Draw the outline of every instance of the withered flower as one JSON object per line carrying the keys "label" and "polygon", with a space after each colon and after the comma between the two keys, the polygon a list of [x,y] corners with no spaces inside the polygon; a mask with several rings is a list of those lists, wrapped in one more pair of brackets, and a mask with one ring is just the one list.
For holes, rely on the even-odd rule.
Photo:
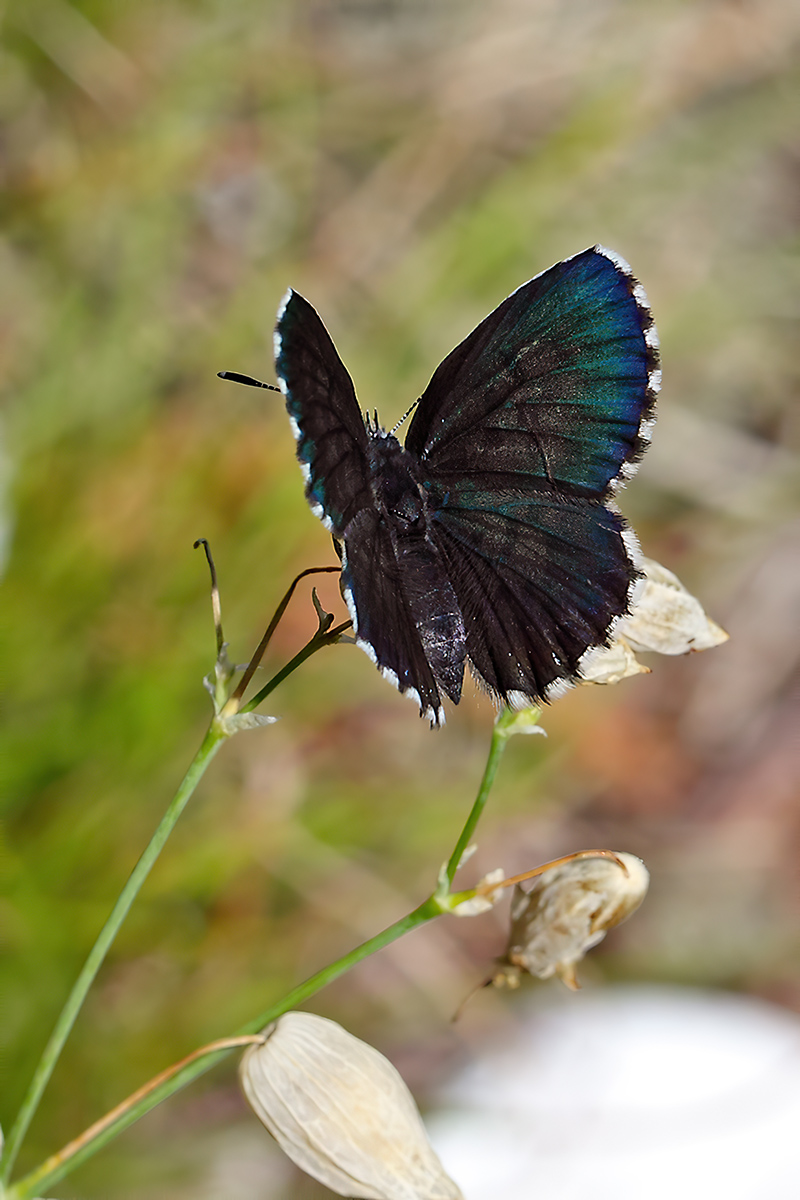
{"label": "withered flower", "polygon": [[589,858],[577,859],[548,870],[538,877],[529,892],[517,883],[512,899],[510,936],[505,961],[492,979],[496,986],[517,986],[521,970],[545,980],[556,974],[572,989],[578,988],[574,969],[586,952],[602,940],[608,930],[630,916],[642,903],[649,884],[649,873],[640,859],[631,854],[617,851],[618,863],[612,858]]}
{"label": "withered flower", "polygon": [[690,594],[677,577],[655,560],[643,558],[640,564],[645,576],[631,612],[617,623],[611,644],[588,651],[579,667],[581,681],[589,683],[616,683],[622,679],[649,670],[636,659],[634,651],[651,651],[668,655],[678,655],[711,648],[728,640],[728,634],[706,614],[698,600]]}
{"label": "withered flower", "polygon": [[699,601],[692,596],[677,577],[655,560],[644,558],[641,565],[645,573],[645,582],[631,614],[621,620],[617,632],[634,650],[653,651],[668,655],[678,655],[711,648],[728,640],[729,635],[717,624],[707,616]]}
{"label": "withered flower", "polygon": [[649,673],[649,668],[642,664],[637,660],[631,647],[626,642],[622,636],[618,636],[606,647],[597,647],[587,653],[582,659],[580,665],[580,682],[587,683],[614,684],[626,678],[643,673]]}
{"label": "withered flower", "polygon": [[240,1064],[240,1081],[249,1105],[289,1157],[306,1172],[340,1195],[377,1200],[462,1200],[460,1190],[445,1173],[428,1140],[416,1104],[397,1070],[376,1050],[332,1021],[306,1012],[288,1012],[265,1031],[265,1043],[249,1047]]}

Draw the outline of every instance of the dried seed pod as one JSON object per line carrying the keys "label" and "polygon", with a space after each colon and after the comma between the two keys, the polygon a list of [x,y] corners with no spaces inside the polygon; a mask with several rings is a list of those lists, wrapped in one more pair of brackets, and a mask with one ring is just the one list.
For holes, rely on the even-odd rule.
{"label": "dried seed pod", "polygon": [[301,1168],[340,1195],[375,1200],[461,1200],[461,1192],[445,1172],[430,1145],[415,1102],[398,1072],[379,1052],[332,1021],[303,1011],[286,1013],[266,1031],[266,1042],[248,1048],[240,1065],[240,1080],[248,1103],[288,1156]]}
{"label": "dried seed pod", "polygon": [[622,618],[615,627],[613,638],[608,646],[597,647],[586,653],[580,663],[580,680],[584,683],[610,684],[649,670],[636,659],[634,651],[652,651],[667,655],[679,655],[711,648],[728,640],[728,634],[706,614],[698,600],[691,595],[676,576],[654,560],[643,558],[640,563],[645,576],[630,614]]}
{"label": "dried seed pod", "polygon": [[622,637],[615,637],[609,646],[603,646],[595,648],[581,660],[580,669],[581,682],[586,683],[615,684],[626,678],[649,672],[649,668],[640,663],[636,658],[631,648]]}
{"label": "dried seed pod", "polygon": [[706,615],[699,601],[691,595],[676,576],[655,560],[644,558],[641,564],[646,576],[644,585],[631,613],[619,622],[615,633],[635,650],[656,652],[668,655],[685,654],[692,650],[705,650],[728,640],[728,634]]}
{"label": "dried seed pod", "polygon": [[642,903],[649,884],[649,873],[641,860],[630,854],[617,852],[622,865],[609,858],[591,858],[577,859],[543,873],[528,892],[516,884],[511,905],[511,929],[505,964],[496,974],[493,981],[496,986],[516,986],[520,969],[545,980],[556,973],[571,988],[578,988],[574,968],[586,952],[601,941],[609,929],[625,920]]}

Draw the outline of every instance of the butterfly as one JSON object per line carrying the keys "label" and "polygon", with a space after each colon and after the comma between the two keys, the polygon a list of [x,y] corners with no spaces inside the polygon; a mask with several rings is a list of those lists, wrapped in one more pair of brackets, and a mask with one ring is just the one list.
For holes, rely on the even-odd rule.
{"label": "butterfly", "polygon": [[660,378],[657,335],[644,290],[623,258],[597,245],[551,267],[516,289],[442,361],[415,406],[404,444],[359,408],[353,382],[315,308],[291,288],[280,305],[274,337],[275,369],[294,432],[309,505],[333,536],[341,561],[340,587],[350,613],[357,643],[398,690],[416,701],[433,726],[444,722],[443,696],[458,705],[466,667],[496,701],[516,707],[550,700],[580,679],[583,657],[608,642],[615,622],[629,610],[638,578],[636,539],[613,503],[614,492],[632,475],[649,439]]}

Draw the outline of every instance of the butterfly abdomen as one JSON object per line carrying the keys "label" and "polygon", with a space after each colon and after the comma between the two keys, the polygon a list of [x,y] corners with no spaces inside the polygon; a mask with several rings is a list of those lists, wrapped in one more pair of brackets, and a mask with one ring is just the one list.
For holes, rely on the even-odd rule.
{"label": "butterfly abdomen", "polygon": [[[400,602],[393,621],[414,630],[436,684],[456,703],[460,699],[466,655],[466,636],[462,614],[440,552],[432,536],[432,511],[417,463],[392,434],[378,430],[371,432],[367,452],[369,479],[380,531],[386,549],[384,563],[373,562],[373,569],[380,569],[392,580]],[[360,527],[351,531],[360,539],[361,533]],[[384,615],[390,623],[392,615],[385,611]],[[357,598],[354,602],[360,625]],[[349,540],[346,532],[345,547]]]}

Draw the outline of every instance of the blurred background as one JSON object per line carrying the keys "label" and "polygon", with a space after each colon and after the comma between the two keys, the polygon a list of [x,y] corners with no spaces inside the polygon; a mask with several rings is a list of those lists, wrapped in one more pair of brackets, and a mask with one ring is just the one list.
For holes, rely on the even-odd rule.
{"label": "blurred background", "polygon": [[[602,845],[644,857],[654,878],[645,906],[585,963],[581,996],[528,980],[560,1006],[624,981],[729,989],[800,1010],[797,867],[800,844],[800,417],[797,347],[800,205],[800,8],[790,0],[159,0],[9,0],[2,9],[0,102],[3,641],[2,1071],[0,1120],[7,1129],[76,972],[203,735],[211,710],[201,682],[215,655],[206,566],[192,540],[207,536],[217,559],[230,655],[246,661],[293,575],[335,561],[329,537],[308,510],[281,397],[218,381],[219,368],[270,379],[273,313],[290,283],[318,307],[367,406],[392,423],[421,392],[440,359],[514,287],[555,261],[600,241],[626,257],[648,291],[663,344],[664,388],[653,446],[622,503],[647,553],[677,573],[732,638],[706,655],[648,661],[654,672],[609,688],[578,688],[546,712],[547,737],[511,742],[464,883],[501,864],[509,875],[571,850]],[[294,984],[420,902],[454,843],[483,772],[494,710],[471,691],[435,733],[353,646],[319,653],[270,698],[278,725],[236,737],[215,760],[123,929],[69,1042],[20,1159],[28,1169],[172,1060],[245,1022]],[[422,1101],[518,1018],[519,997],[481,992],[454,1028],[448,1018],[505,947],[506,905],[474,921],[441,920],[389,948],[316,997],[312,1004],[391,1056]],[[54,1190],[57,1196],[134,1200],[326,1195],[287,1164],[242,1105],[231,1062],[158,1110]],[[316,624],[307,586],[296,596],[267,656],[273,672],[303,645]],[[335,577],[321,578],[319,596],[343,619]]]}

